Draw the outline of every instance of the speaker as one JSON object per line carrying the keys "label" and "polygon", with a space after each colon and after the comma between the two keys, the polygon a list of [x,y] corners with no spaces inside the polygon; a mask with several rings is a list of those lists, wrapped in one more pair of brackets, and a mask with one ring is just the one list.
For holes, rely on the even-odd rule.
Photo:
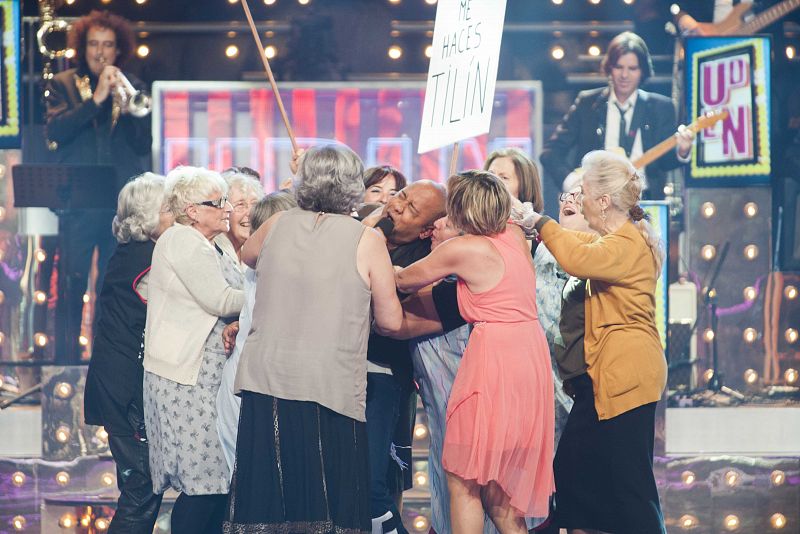
{"label": "speaker", "polygon": [[785,271],[800,271],[800,181],[790,178],[783,178],[778,184],[779,194],[775,195],[776,213],[778,223],[776,226],[775,245],[779,252],[778,257],[779,263],[778,270]]}

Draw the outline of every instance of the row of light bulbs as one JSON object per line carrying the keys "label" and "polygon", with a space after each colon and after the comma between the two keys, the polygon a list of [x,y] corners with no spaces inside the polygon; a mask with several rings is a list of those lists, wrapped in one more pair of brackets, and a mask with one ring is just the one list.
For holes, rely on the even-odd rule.
{"label": "row of light bulbs", "polygon": [[[58,485],[65,488],[69,483],[71,479],[69,473],[65,471],[60,471],[53,476],[53,478]],[[26,474],[21,471],[17,471],[12,474],[11,478],[12,484],[16,487],[23,487],[27,480]],[[100,482],[107,487],[113,486],[116,482],[116,478],[113,472],[103,472],[100,477]]]}
{"label": "row of light bulbs", "polygon": [[[758,331],[752,327],[747,327],[742,332],[743,340],[747,343],[754,343],[758,338]],[[800,335],[796,329],[789,327],[784,332],[784,338],[788,343],[793,344],[797,342]],[[707,342],[713,341],[715,337],[714,329],[708,328],[703,331],[703,339]]]}
{"label": "row of light bulbs", "polygon": [[[701,216],[705,219],[712,219],[717,213],[717,209],[715,204],[709,201],[702,204],[700,208]],[[744,214],[746,218],[751,219],[755,217],[759,212],[759,207],[757,203],[752,201],[749,201],[744,204],[742,208]]]}
{"label": "row of light bulbs", "polygon": [[[678,521],[680,528],[684,530],[691,530],[695,529],[700,525],[700,521],[696,516],[689,514],[684,514]],[[741,520],[736,514],[729,514],[724,517],[722,523],[725,529],[732,532],[738,530],[741,525]],[[769,518],[769,522],[773,530],[781,530],[787,525],[788,521],[785,515],[781,513],[775,513]]]}
{"label": "row of light bulbs", "polygon": [[[784,382],[790,386],[796,386],[800,378],[800,371],[793,368],[787,368],[784,373]],[[748,385],[752,385],[756,384],[759,378],[758,372],[751,368],[748,368],[743,374],[743,379]],[[714,375],[713,369],[707,369],[703,374],[703,379],[706,383],[710,382]]]}
{"label": "row of light bulbs", "polygon": [[[710,261],[716,257],[717,251],[716,246],[709,244],[705,244],[700,249],[700,255],[703,260]],[[742,252],[745,259],[749,261],[755,260],[758,256],[760,251],[758,246],[754,244],[748,244],[743,248]]]}

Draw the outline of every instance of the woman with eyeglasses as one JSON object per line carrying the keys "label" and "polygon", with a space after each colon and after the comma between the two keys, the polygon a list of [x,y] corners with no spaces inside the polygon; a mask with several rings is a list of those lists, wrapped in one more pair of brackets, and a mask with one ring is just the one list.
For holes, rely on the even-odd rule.
{"label": "woman with eyeglasses", "polygon": [[266,194],[257,174],[253,175],[253,169],[233,167],[220,173],[228,186],[228,199],[232,207],[232,211],[230,215],[230,228],[227,232],[219,234],[215,239],[215,244],[227,254],[232,255],[241,264],[240,252],[243,245],[251,233],[250,212],[255,205]]}
{"label": "woman with eyeglasses", "polygon": [[587,375],[582,374],[572,379],[576,401],[560,443],[556,461],[557,487],[555,525],[576,532],[598,529],[605,532],[628,532],[640,534],[662,534],[665,529],[652,467],[656,405],[666,385],[667,367],[655,319],[655,289],[665,257],[662,240],[645,219],[645,214],[639,203],[642,192],[642,181],[632,164],[626,158],[607,151],[592,151],[583,158],[583,183],[577,195],[577,202],[590,228],[600,235],[564,229],[548,217],[534,214],[529,220],[564,270],[576,278],[586,280],[584,354]]}
{"label": "woman with eyeglasses", "polygon": [[178,167],[167,175],[167,204],[177,223],[163,233],[155,247],[149,279],[144,358],[144,409],[150,447],[150,464],[154,493],[161,494],[169,487],[181,492],[172,511],[171,528],[173,533],[221,532],[230,477],[216,428],[216,398],[226,357],[222,334],[225,324],[237,318],[243,304],[243,277],[236,260],[214,246],[214,237],[229,231],[232,207],[227,198],[228,186],[219,173],[198,167]]}

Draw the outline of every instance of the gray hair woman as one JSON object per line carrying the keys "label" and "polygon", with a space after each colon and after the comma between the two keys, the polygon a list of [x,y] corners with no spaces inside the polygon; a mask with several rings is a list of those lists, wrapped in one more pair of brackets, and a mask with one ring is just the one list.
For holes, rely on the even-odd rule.
{"label": "gray hair woman", "polygon": [[401,310],[395,291],[392,270],[384,239],[374,230],[366,227],[348,215],[364,196],[363,166],[358,156],[345,146],[312,147],[301,157],[295,188],[298,207],[273,215],[251,237],[242,248],[242,260],[257,271],[257,295],[249,335],[243,349],[234,388],[242,397],[236,457],[226,529],[238,532],[280,531],[303,525],[308,532],[371,531],[365,414],[366,396],[366,355],[371,303],[377,327],[393,331],[400,326]]}
{"label": "gray hair woman", "polygon": [[147,305],[144,281],[150,268],[155,242],[164,230],[172,224],[172,216],[163,210],[165,183],[163,176],[145,173],[126,184],[119,193],[117,211],[111,227],[118,244],[108,263],[107,270],[97,302],[98,311],[91,360],[85,385],[84,406],[86,424],[102,425],[108,433],[109,446],[119,471],[131,474],[118,479],[120,494],[113,523],[124,530],[152,532],[162,498],[152,493],[148,463],[148,445],[143,422],[141,344],[144,333]]}
{"label": "gray hair woman", "polygon": [[225,253],[232,254],[238,261],[241,248],[251,233],[251,227],[250,214],[253,207],[265,194],[263,187],[257,176],[254,176],[248,172],[243,172],[238,168],[232,168],[222,172],[222,176],[228,186],[228,199],[233,209],[230,215],[230,228],[228,232],[221,234],[215,238],[215,242]]}
{"label": "gray hair woman", "polygon": [[155,247],[149,279],[149,300],[145,333],[144,378],[144,407],[150,442],[150,462],[154,493],[161,494],[170,486],[181,492],[172,511],[171,526],[173,532],[200,532],[221,530],[230,477],[216,430],[216,397],[226,356],[221,335],[226,323],[238,316],[243,304],[242,275],[235,259],[223,254],[213,244],[214,238],[228,231],[232,208],[227,198],[228,186],[217,172],[195,167],[178,167],[167,175],[167,204],[177,223],[164,233]]}

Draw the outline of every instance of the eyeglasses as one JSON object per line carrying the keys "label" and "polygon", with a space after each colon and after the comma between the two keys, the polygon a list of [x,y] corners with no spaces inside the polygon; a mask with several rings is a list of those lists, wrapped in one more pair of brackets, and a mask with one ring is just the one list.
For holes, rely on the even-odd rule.
{"label": "eyeglasses", "polygon": [[210,200],[199,202],[193,203],[196,205],[201,205],[211,207],[218,209],[223,209],[228,202],[228,196],[223,196],[218,199],[214,200]]}
{"label": "eyeglasses", "polygon": [[567,192],[563,193],[560,193],[558,198],[560,202],[565,202],[571,199],[573,202],[577,202],[582,194],[582,192]]}
{"label": "eyeglasses", "polygon": [[255,201],[248,202],[246,201],[241,201],[233,205],[233,211],[237,213],[244,213],[251,210],[256,203]]}

